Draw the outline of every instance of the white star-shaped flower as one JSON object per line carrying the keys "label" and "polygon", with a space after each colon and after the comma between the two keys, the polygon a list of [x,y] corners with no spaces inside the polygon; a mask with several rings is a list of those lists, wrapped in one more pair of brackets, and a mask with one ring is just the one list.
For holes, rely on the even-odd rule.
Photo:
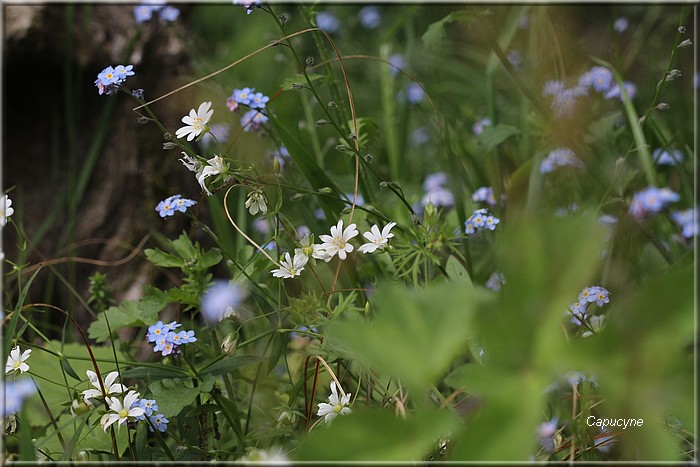
{"label": "white star-shaped flower", "polygon": [[107,397],[107,401],[110,411],[103,416],[101,420],[101,424],[105,432],[109,426],[118,421],[118,425],[122,425],[127,422],[129,417],[138,417],[143,416],[145,412],[144,409],[134,405],[141,395],[137,392],[132,390],[125,396],[123,404],[117,397]]}
{"label": "white star-shaped flower", "polygon": [[198,176],[198,181],[203,190],[209,195],[211,196],[212,194],[208,189],[204,183],[205,179],[211,176],[217,175],[228,171],[228,165],[221,156],[215,156],[207,161],[207,166],[204,167],[201,172]]}
{"label": "white star-shaped flower", "polygon": [[349,403],[351,395],[350,393],[339,399],[335,381],[331,381],[330,385],[332,394],[329,396],[328,403],[319,403],[317,415],[325,417],[325,422],[330,423],[339,414],[346,415],[351,413],[351,409],[347,406]]}
{"label": "white star-shaped flower", "polygon": [[327,255],[320,244],[313,244],[313,237],[308,234],[301,238],[300,243],[301,248],[295,248],[295,254],[303,254],[308,257],[312,257],[316,259],[320,259],[325,260]]}
{"label": "white star-shaped flower", "polygon": [[15,346],[11,351],[6,363],[6,374],[9,374],[18,370],[21,374],[29,370],[29,366],[25,362],[31,354],[32,350],[28,349],[22,352],[19,346]]}
{"label": "white star-shaped flower", "polygon": [[90,399],[124,392],[128,389],[123,385],[119,383],[115,383],[115,381],[119,375],[117,371],[110,372],[105,379],[104,383],[105,393],[102,392],[99,380],[95,372],[87,369],[86,373],[90,382],[96,389],[89,389],[82,392],[84,400],[87,404],[92,405]]}
{"label": "white star-shaped flower", "polygon": [[187,136],[187,140],[191,141],[203,132],[208,130],[207,124],[213,113],[213,110],[210,110],[212,103],[210,102],[203,102],[199,107],[197,111],[191,109],[189,114],[182,118],[182,122],[187,125],[176,130],[176,137],[181,138]]}
{"label": "white star-shaped flower", "polygon": [[325,261],[329,262],[336,253],[341,260],[345,260],[348,253],[352,252],[355,248],[348,241],[359,234],[354,223],[351,224],[343,231],[343,221],[341,218],[336,226],[332,226],[330,231],[331,235],[320,235],[320,240],[324,242],[321,247],[326,253]]}
{"label": "white star-shaped flower", "polygon": [[284,256],[285,259],[281,260],[280,264],[280,268],[271,271],[274,277],[285,278],[292,278],[300,275],[308,261],[308,257],[303,253],[295,253],[293,260],[288,251]]}
{"label": "white star-shaped flower", "polygon": [[381,232],[376,224],[371,227],[370,231],[364,233],[363,235],[369,242],[364,244],[359,247],[359,251],[363,253],[371,253],[379,249],[384,249],[388,242],[388,240],[395,236],[390,231],[396,224],[396,222],[391,222],[383,228]]}
{"label": "white star-shaped flower", "polygon": [[12,208],[12,201],[7,195],[3,195],[0,201],[0,228],[6,224],[6,218],[11,216],[14,212],[14,208]]}

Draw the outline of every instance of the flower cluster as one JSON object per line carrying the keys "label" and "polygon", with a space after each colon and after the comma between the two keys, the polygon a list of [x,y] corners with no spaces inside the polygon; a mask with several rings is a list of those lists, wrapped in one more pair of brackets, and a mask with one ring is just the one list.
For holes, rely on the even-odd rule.
{"label": "flower cluster", "polygon": [[448,180],[447,174],[443,172],[438,172],[427,175],[422,186],[426,192],[421,200],[421,205],[426,205],[430,203],[437,207],[442,206],[448,208],[452,208],[455,204],[454,194],[445,187]]}
{"label": "flower cluster", "polygon": [[32,351],[30,348],[22,352],[19,346],[15,346],[11,351],[7,359],[6,364],[6,374],[15,373],[19,371],[20,374],[25,372],[29,370],[29,367],[26,361],[29,357]]}
{"label": "flower cluster", "polygon": [[472,214],[465,222],[465,232],[467,235],[471,235],[481,230],[486,229],[493,231],[500,220],[494,216],[488,213],[488,209],[477,209]]}
{"label": "flower cluster", "polygon": [[544,86],[543,95],[552,97],[551,107],[556,117],[560,118],[564,117],[569,118],[573,116],[578,98],[587,94],[587,88],[579,85],[568,87],[561,81],[547,81]]}
{"label": "flower cluster", "polygon": [[[597,92],[602,93],[605,99],[617,98],[622,100],[621,89],[619,85],[615,83],[612,71],[607,68],[600,66],[593,66],[591,69],[580,76],[578,81],[578,85],[586,90],[591,87]],[[633,83],[627,82],[623,82],[623,86],[632,100],[636,94],[636,87]]]}
{"label": "flower cluster", "polygon": [[697,208],[692,208],[682,211],[678,211],[671,213],[671,218],[682,230],[682,236],[686,238],[690,238],[697,235],[698,231],[698,221]]}
{"label": "flower cluster", "polygon": [[161,352],[162,357],[172,354],[177,355],[180,351],[179,346],[185,344],[197,341],[193,330],[176,332],[176,329],[182,325],[174,321],[165,325],[160,319],[156,324],[149,327],[146,336],[148,342],[154,344],[154,352]]}
{"label": "flower cluster", "polygon": [[261,92],[256,92],[254,88],[245,87],[241,89],[234,89],[232,95],[227,98],[226,104],[230,111],[236,111],[242,105],[251,109],[244,113],[240,120],[241,125],[245,131],[255,131],[259,130],[263,123],[267,122],[268,118],[265,113],[266,105],[270,98]]}
{"label": "flower cluster", "polygon": [[[145,421],[147,416],[153,426],[161,432],[166,431],[169,420],[164,415],[157,413],[159,409],[156,400],[142,399],[136,400],[135,406],[143,410],[143,414],[134,418],[140,421]],[[152,426],[149,423],[149,430],[154,431]]]}
{"label": "flower cluster", "polygon": [[173,22],[179,17],[180,11],[179,9],[172,6],[167,6],[162,4],[150,3],[143,3],[134,7],[133,11],[136,22],[139,24],[150,21],[155,13],[157,13],[161,20],[165,22]]}
{"label": "flower cluster", "polygon": [[107,397],[111,394],[120,394],[128,389],[122,384],[115,382],[119,374],[117,371],[110,372],[102,383],[96,373],[88,369],[86,372],[89,382],[92,384],[93,388],[82,391],[84,402],[90,407],[94,407],[95,405],[93,401],[95,399]]}
{"label": "flower cluster", "polygon": [[680,200],[680,196],[668,188],[663,188],[649,187],[634,194],[629,209],[629,213],[634,217],[638,219],[642,219],[653,213],[657,213],[664,209],[670,203],[675,202]]}
{"label": "flower cluster", "polygon": [[570,148],[556,148],[550,152],[540,165],[540,172],[544,174],[552,172],[558,167],[563,167],[568,166],[576,168],[583,168],[583,163]]}
{"label": "flower cluster", "polygon": [[126,78],[135,74],[132,70],[134,65],[117,65],[116,67],[108,66],[99,73],[94,83],[97,88],[100,95],[105,94],[109,95],[117,92],[120,86],[126,79]]}
{"label": "flower cluster", "polygon": [[[496,201],[494,191],[492,187],[478,187],[472,195],[472,200],[475,202],[484,202],[493,207],[497,205]],[[501,193],[501,199],[502,203],[505,202],[506,197],[505,193]]]}
{"label": "flower cluster", "polygon": [[160,217],[173,216],[175,211],[186,212],[186,209],[196,204],[196,201],[190,199],[182,198],[180,194],[175,194],[158,203],[155,210],[159,212]]}
{"label": "flower cluster", "polygon": [[585,287],[579,294],[577,302],[569,306],[566,312],[570,322],[578,326],[584,326],[588,329],[581,334],[586,337],[598,332],[604,327],[604,316],[600,315],[594,315],[588,307],[594,303],[597,307],[601,307],[610,302],[610,292],[603,287],[599,286]]}
{"label": "flower cluster", "polygon": [[[274,277],[285,278],[292,278],[300,275],[310,258],[314,258],[328,262],[337,254],[341,260],[347,259],[347,255],[354,250],[354,246],[349,242],[352,238],[356,237],[359,233],[354,222],[344,229],[342,218],[336,225],[331,227],[329,235],[320,235],[321,244],[313,244],[313,236],[305,235],[300,240],[301,249],[296,247],[293,258],[289,252],[285,253],[280,263],[280,267],[271,271]],[[390,230],[395,226],[397,222],[390,222],[380,231],[379,226],[375,224],[363,235],[368,241],[359,247],[359,251],[364,254],[384,250],[388,245],[389,239],[394,237]]]}

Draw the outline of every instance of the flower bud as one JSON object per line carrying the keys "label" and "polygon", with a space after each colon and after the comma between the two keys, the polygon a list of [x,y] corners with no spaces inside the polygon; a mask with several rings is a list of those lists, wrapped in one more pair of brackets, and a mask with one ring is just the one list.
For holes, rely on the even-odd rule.
{"label": "flower bud", "polygon": [[320,119],[315,122],[315,126],[318,127],[326,124],[331,122],[324,119]]}
{"label": "flower bud", "polygon": [[692,46],[692,41],[689,39],[687,39],[683,41],[678,45],[678,48],[686,48]]}
{"label": "flower bud", "polygon": [[665,111],[670,109],[670,105],[667,103],[661,102],[663,103],[659,103],[655,108],[660,111]]}
{"label": "flower bud", "polygon": [[327,187],[323,187],[319,189],[318,188],[318,193],[325,194],[332,194],[333,192],[333,190],[331,188]]}
{"label": "flower bud", "polygon": [[223,340],[221,344],[221,348],[224,353],[228,355],[233,355],[237,348],[238,342],[238,337],[236,333],[234,333],[229,335]]}
{"label": "flower bud", "polygon": [[164,150],[168,150],[172,149],[177,146],[176,145],[175,143],[167,141],[169,142],[163,142],[163,148]]}
{"label": "flower bud", "polygon": [[329,109],[337,109],[338,107],[337,103],[334,101],[329,101],[327,105]]}
{"label": "flower bud", "polygon": [[138,124],[146,124],[153,120],[152,119],[148,117],[144,116],[139,116],[136,120]]}
{"label": "flower bud", "polygon": [[310,56],[308,56],[305,61],[306,65],[309,66],[313,65],[314,63],[314,57]]}
{"label": "flower bud", "polygon": [[679,26],[678,28],[678,32],[682,34],[685,34],[687,30],[685,26]]}

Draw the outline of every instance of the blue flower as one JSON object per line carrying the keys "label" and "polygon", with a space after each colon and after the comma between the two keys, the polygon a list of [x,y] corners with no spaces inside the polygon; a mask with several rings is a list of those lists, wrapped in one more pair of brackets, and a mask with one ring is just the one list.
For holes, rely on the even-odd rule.
{"label": "blue flower", "polygon": [[543,91],[543,96],[554,96],[559,94],[565,90],[565,85],[563,82],[556,80],[551,80],[546,82]]}
{"label": "blue flower", "polygon": [[283,145],[276,150],[272,153],[273,158],[277,160],[281,169],[284,169],[286,163],[292,158],[288,151],[286,147]]}
{"label": "blue flower", "polygon": [[348,203],[352,203],[354,198],[356,206],[363,206],[365,205],[365,201],[362,195],[363,194],[357,193],[356,197],[351,193],[344,193],[344,196]]}
{"label": "blue flower", "polygon": [[136,402],[136,406],[142,408],[144,411],[144,415],[136,418],[139,420],[145,420],[146,416],[150,417],[153,413],[159,410],[158,406],[155,400],[140,399]]}
{"label": "blue flower", "polygon": [[148,342],[156,342],[157,340],[166,336],[169,330],[160,319],[155,325],[149,326],[147,336]]}
{"label": "blue flower", "polygon": [[683,211],[678,211],[671,213],[671,218],[678,226],[682,228],[682,235],[686,238],[690,238],[698,234],[697,210],[691,208]]}
{"label": "blue flower", "polygon": [[400,69],[407,69],[408,64],[404,55],[402,54],[392,54],[388,59],[389,63],[393,66],[390,66],[389,71],[392,76],[396,76],[399,73]]}
{"label": "blue flower", "polygon": [[663,188],[649,187],[634,194],[629,209],[629,213],[634,217],[638,219],[642,219],[650,214],[657,213],[665,208],[669,204],[680,200],[680,196],[668,188]]}
{"label": "blue flower", "polygon": [[678,150],[665,150],[661,148],[658,148],[653,151],[653,157],[654,161],[659,165],[674,165],[681,164],[684,160],[684,155],[682,151]]}
{"label": "blue flower", "polygon": [[[165,416],[161,414],[157,414],[157,415],[149,417],[149,419],[154,426],[161,432],[165,432],[167,429],[167,425],[169,421]],[[150,431],[153,431],[153,428],[149,427]]]}
{"label": "blue flower", "polygon": [[616,32],[621,33],[625,31],[629,26],[629,22],[627,18],[625,17],[620,17],[615,20],[615,21],[613,25],[613,28]]}
{"label": "blue flower", "polygon": [[514,49],[509,51],[507,55],[507,59],[513,68],[517,69],[522,66],[524,60],[521,51]]}
{"label": "blue flower", "polygon": [[171,6],[164,6],[159,12],[159,16],[161,20],[168,22],[173,22],[179,17],[180,11],[179,9]]}
{"label": "blue flower", "polygon": [[266,104],[270,98],[262,93],[260,92],[256,92],[251,95],[249,105],[251,108],[256,109],[265,108]]}
{"label": "blue flower", "polygon": [[426,205],[430,203],[434,206],[438,207],[441,206],[448,208],[454,207],[455,201],[453,193],[449,190],[445,188],[442,187],[429,191],[425,194],[421,200],[421,205]]}
{"label": "blue flower", "polygon": [[407,98],[408,102],[415,105],[421,102],[425,98],[425,93],[422,87],[416,82],[412,82],[408,84],[406,90]]}
{"label": "blue flower", "polygon": [[478,187],[472,195],[472,200],[475,202],[486,202],[491,206],[495,206],[496,204],[495,196],[492,187]]}
{"label": "blue flower", "polygon": [[340,27],[340,22],[333,14],[323,11],[325,12],[319,12],[316,17],[316,23],[319,28],[329,33],[333,33],[337,32]]}
{"label": "blue flower", "polygon": [[134,75],[132,70],[133,66],[131,65],[126,66],[118,65],[116,69],[111,66],[104,68],[98,75],[94,83],[98,88],[98,91],[101,96],[104,92],[109,95],[116,93],[119,85],[125,81],[126,77]]}
{"label": "blue flower", "polygon": [[557,419],[556,417],[551,420],[540,424],[537,429],[537,434],[538,440],[541,445],[546,452],[550,453],[554,450],[555,446],[554,440],[554,436],[557,430]]}
{"label": "blue flower", "polygon": [[178,333],[179,340],[181,344],[192,343],[197,341],[197,338],[194,336],[195,332],[194,330],[185,331],[183,330]]}
{"label": "blue flower", "polygon": [[492,121],[488,118],[483,118],[473,124],[472,129],[472,133],[476,136],[478,136],[483,133],[484,129],[488,126],[492,126]]}
{"label": "blue flower", "polygon": [[579,86],[588,87],[592,86],[597,92],[605,92],[609,91],[613,83],[613,72],[607,68],[600,66],[593,66],[590,70],[581,76],[578,81]]}
{"label": "blue flower", "polygon": [[136,22],[140,24],[151,20],[153,13],[159,9],[160,9],[160,6],[149,5],[145,4],[135,6],[133,10]]}
{"label": "blue flower", "polygon": [[262,7],[262,2],[260,2],[249,0],[233,0],[232,4],[243,6],[246,10],[246,14],[250,14],[254,9]]}
{"label": "blue flower", "polygon": [[173,331],[182,326],[182,324],[175,322],[177,321],[173,321],[163,326],[163,328],[168,330],[169,331]]}
{"label": "blue flower", "polygon": [[564,148],[557,148],[551,151],[545,159],[540,163],[540,172],[544,174],[554,171],[558,167],[570,166],[576,168],[584,167],[582,162],[571,149],[563,147]]}
{"label": "blue flower", "polygon": [[237,317],[239,313],[237,309],[246,296],[246,292],[244,288],[237,284],[222,280],[218,280],[213,283],[202,296],[201,306],[202,314],[206,322],[210,324],[219,322],[228,317]]}
{"label": "blue flower", "polygon": [[423,183],[423,189],[428,192],[442,188],[446,185],[448,181],[448,177],[447,173],[443,172],[436,172],[427,175]]}
{"label": "blue flower", "polygon": [[11,381],[5,381],[4,417],[17,413],[20,411],[23,401],[37,392],[37,388],[33,380],[24,378],[22,378],[15,382]]}
{"label": "blue flower", "polygon": [[252,131],[256,131],[260,129],[263,123],[267,122],[268,120],[267,116],[261,112],[255,109],[251,109],[244,114],[241,118],[240,123],[243,128],[245,132]]}
{"label": "blue flower", "polygon": [[551,105],[556,117],[563,118],[569,118],[573,116],[577,102],[577,98],[586,94],[587,92],[587,88],[580,86],[575,86],[573,87],[564,89],[560,92],[554,95]]}
{"label": "blue flower", "polygon": [[184,213],[190,207],[196,204],[196,201],[190,199],[182,198],[180,194],[176,194],[158,203],[155,210],[159,212],[160,217],[173,216],[176,210]]}
{"label": "blue flower", "polygon": [[114,70],[115,74],[119,78],[120,82],[124,80],[129,76],[133,76],[135,73],[131,70],[133,69],[133,65],[126,65],[128,66],[121,65],[117,65]]}
{"label": "blue flower", "polygon": [[98,78],[102,84],[106,86],[112,84],[119,83],[120,77],[115,73],[115,69],[111,66],[109,66],[104,69],[98,74]]}
{"label": "blue flower", "polygon": [[250,106],[252,96],[255,92],[255,88],[246,87],[242,89],[234,89],[233,93],[233,97],[236,103]]}
{"label": "blue flower", "polygon": [[496,291],[501,291],[502,285],[506,283],[505,279],[502,273],[498,272],[494,272],[488,279],[485,284],[488,289]]}
{"label": "blue flower", "polygon": [[[609,91],[605,94],[604,98],[606,99],[617,98],[622,101],[622,97],[621,92],[619,85],[615,84],[615,85],[611,87]],[[637,90],[636,85],[630,82],[623,82],[624,87],[628,94],[630,99],[634,99]]]}
{"label": "blue flower", "polygon": [[426,127],[423,126],[418,128],[412,133],[411,138],[411,142],[413,146],[422,146],[430,141],[430,133]]}
{"label": "blue flower", "polygon": [[360,22],[362,26],[368,29],[376,29],[381,23],[381,15],[378,7],[374,6],[365,6],[360,10],[358,14]]}

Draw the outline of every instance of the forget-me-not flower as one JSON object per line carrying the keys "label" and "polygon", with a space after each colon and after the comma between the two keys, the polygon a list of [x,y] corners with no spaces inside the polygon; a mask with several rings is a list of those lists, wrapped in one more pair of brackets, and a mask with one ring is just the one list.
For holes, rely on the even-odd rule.
{"label": "forget-me-not flower", "polygon": [[226,318],[238,316],[238,308],[247,295],[245,290],[241,285],[223,280],[217,280],[202,294],[201,306],[202,314],[206,322],[210,324],[219,322]]}

